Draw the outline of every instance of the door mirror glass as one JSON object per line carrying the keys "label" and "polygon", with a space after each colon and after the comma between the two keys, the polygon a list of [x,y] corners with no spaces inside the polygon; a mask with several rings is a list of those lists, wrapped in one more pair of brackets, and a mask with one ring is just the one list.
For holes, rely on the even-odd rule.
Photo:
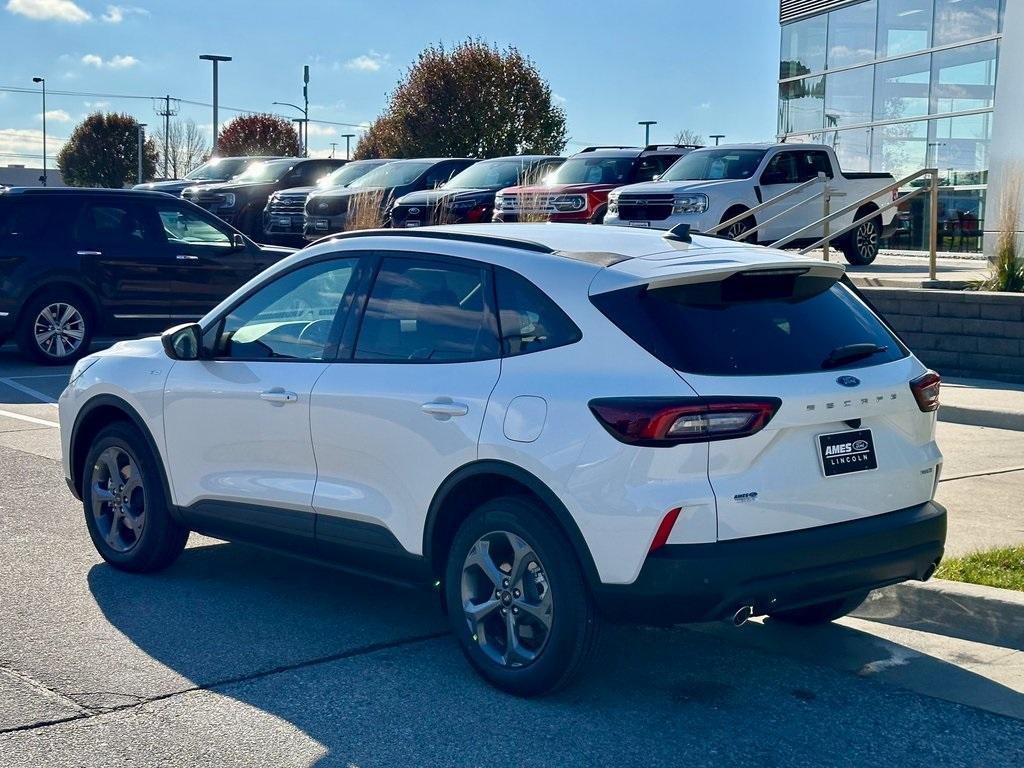
{"label": "door mirror glass", "polygon": [[172,360],[198,360],[201,347],[201,328],[198,323],[183,324],[167,330],[161,336],[161,342],[166,353]]}
{"label": "door mirror glass", "polygon": [[244,236],[240,233],[233,233],[231,240],[233,248],[237,250],[245,250],[245,241]]}

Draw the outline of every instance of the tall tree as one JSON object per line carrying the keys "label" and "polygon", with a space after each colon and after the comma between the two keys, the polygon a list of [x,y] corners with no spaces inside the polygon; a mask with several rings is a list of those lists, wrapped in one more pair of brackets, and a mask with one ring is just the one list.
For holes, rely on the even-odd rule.
{"label": "tall tree", "polygon": [[554,103],[551,90],[533,62],[514,47],[502,49],[471,38],[449,51],[441,44],[426,48],[390,95],[387,109],[370,127],[358,143],[354,156],[358,158],[380,157],[455,156],[492,157],[530,152],[559,153],[564,148],[567,136],[564,110]]}
{"label": "tall tree", "polygon": [[675,135],[675,144],[690,144],[703,146],[707,143],[705,137],[696,131],[689,129],[682,129]]}
{"label": "tall tree", "polygon": [[159,155],[158,160],[159,169],[163,169],[166,155],[169,178],[180,178],[204,162],[209,153],[209,147],[205,137],[196,122],[190,118],[183,120],[174,120],[169,123],[169,129],[166,134],[162,126],[154,136]]}
{"label": "tall tree", "polygon": [[298,156],[301,151],[299,136],[291,122],[278,116],[264,113],[238,116],[226,124],[220,132],[217,144],[217,153],[221,156],[267,155]]}
{"label": "tall tree", "polygon": [[[138,121],[129,115],[113,113],[106,114],[95,113],[86,117],[75,129],[58,154],[57,163],[65,182],[72,186],[89,186],[119,188],[138,182]],[[157,151],[153,140],[149,137],[143,147],[143,180],[152,179],[155,174]]]}

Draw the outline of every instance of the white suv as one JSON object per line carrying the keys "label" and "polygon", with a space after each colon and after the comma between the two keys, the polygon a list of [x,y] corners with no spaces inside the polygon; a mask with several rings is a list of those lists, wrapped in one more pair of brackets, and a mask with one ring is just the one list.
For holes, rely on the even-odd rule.
{"label": "white suv", "polygon": [[850,611],[873,587],[930,576],[943,553],[946,512],[932,501],[942,459],[933,437],[939,378],[922,365],[846,283],[841,266],[718,239],[600,227],[505,224],[357,232],[339,236],[289,256],[238,290],[203,319],[151,339],[123,342],[79,362],[60,401],[64,471],[84,507],[88,530],[103,559],[124,570],[151,571],[174,561],[192,530],[223,539],[254,542],[393,578],[440,586],[452,629],[469,660],[490,682],[520,695],[538,694],[563,684],[583,665],[604,617],[661,624],[766,614],[794,622],[826,621]]}

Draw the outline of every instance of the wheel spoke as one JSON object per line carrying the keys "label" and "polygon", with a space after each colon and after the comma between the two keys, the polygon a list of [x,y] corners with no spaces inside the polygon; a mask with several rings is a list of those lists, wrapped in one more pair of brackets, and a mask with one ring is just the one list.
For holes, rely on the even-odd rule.
{"label": "wheel spoke", "polygon": [[65,356],[66,353],[63,338],[59,333],[55,338],[57,355],[61,357]]}
{"label": "wheel spoke", "polygon": [[40,315],[48,325],[56,325],[58,324],[51,310],[51,307],[45,307],[40,314]]}
{"label": "wheel spoke", "polygon": [[66,325],[68,322],[77,312],[73,306],[66,304],[68,305],[63,305],[64,309],[60,316],[60,324]]}
{"label": "wheel spoke", "polygon": [[56,329],[49,329],[41,333],[36,332],[36,339],[37,343],[41,345],[47,342],[57,333]]}
{"label": "wheel spoke", "polygon": [[113,548],[119,550],[121,549],[120,544],[119,526],[121,518],[121,512],[114,508],[111,515],[111,519],[110,528],[105,537],[106,543]]}
{"label": "wheel spoke", "polygon": [[93,500],[103,503],[109,503],[115,500],[114,494],[108,489],[104,487],[98,482],[94,482],[91,490]]}
{"label": "wheel spoke", "polygon": [[109,449],[101,455],[100,459],[103,463],[108,473],[110,479],[118,485],[121,485],[124,479],[116,460],[116,455],[112,449]]}
{"label": "wheel spoke", "polygon": [[536,657],[536,653],[529,650],[523,647],[519,640],[515,615],[511,611],[506,614],[506,645],[505,664],[527,663],[531,661]]}
{"label": "wheel spoke", "polygon": [[80,342],[84,337],[84,330],[77,328],[65,328],[64,335]]}
{"label": "wheel spoke", "polygon": [[552,618],[552,604],[550,592],[545,592],[538,603],[532,603],[522,599],[517,599],[513,601],[513,606],[532,617],[543,626],[546,630],[550,629]]}
{"label": "wheel spoke", "polygon": [[509,578],[510,584],[520,586],[527,567],[536,560],[536,556],[533,551],[526,542],[511,533],[508,537],[509,542],[513,551],[513,561]]}
{"label": "wheel spoke", "polygon": [[464,603],[463,609],[466,617],[476,625],[482,621],[500,606],[500,601],[494,598],[490,598],[482,603],[474,604],[468,601]]}
{"label": "wheel spoke", "polygon": [[475,544],[466,561],[465,567],[476,566],[482,571],[495,586],[500,586],[505,577],[496,564],[491,555],[489,542],[482,539]]}

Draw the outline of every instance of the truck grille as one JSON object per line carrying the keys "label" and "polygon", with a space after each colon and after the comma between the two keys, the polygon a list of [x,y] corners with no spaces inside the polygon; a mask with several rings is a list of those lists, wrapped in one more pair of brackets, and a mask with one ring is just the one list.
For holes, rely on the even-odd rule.
{"label": "truck grille", "polygon": [[288,215],[295,215],[302,216],[304,210],[306,199],[306,194],[299,195],[277,196],[271,200],[268,207],[271,214]]}
{"label": "truck grille", "polygon": [[673,194],[628,195],[624,194],[618,198],[618,214],[620,220],[633,221],[659,221],[669,218],[672,212],[673,204]]}

